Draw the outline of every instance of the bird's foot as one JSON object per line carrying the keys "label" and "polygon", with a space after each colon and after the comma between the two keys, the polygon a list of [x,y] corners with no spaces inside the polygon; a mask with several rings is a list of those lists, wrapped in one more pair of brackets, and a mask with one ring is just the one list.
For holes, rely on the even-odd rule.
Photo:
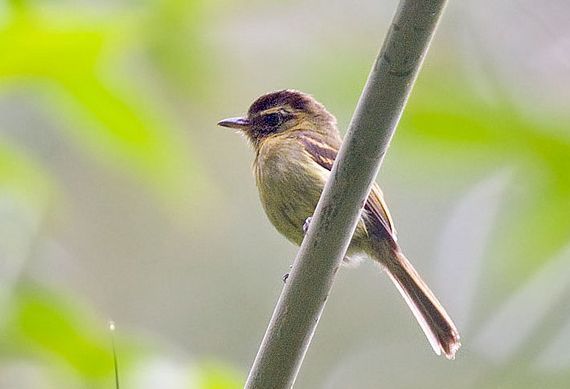
{"label": "bird's foot", "polygon": [[[290,272],[286,272],[288,273],[284,274],[282,278],[284,284],[285,282],[286,284],[287,279],[289,278]],[[290,271],[292,269],[292,265],[290,265],[289,267]]]}
{"label": "bird's foot", "polygon": [[305,236],[309,228],[311,220],[312,220],[312,216],[309,216],[305,221],[302,228],[304,234]]}

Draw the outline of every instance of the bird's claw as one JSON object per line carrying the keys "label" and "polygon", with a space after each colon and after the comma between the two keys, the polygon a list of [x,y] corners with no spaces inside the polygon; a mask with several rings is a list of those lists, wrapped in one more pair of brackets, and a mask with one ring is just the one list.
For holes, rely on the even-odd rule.
{"label": "bird's claw", "polygon": [[312,220],[312,216],[309,216],[305,221],[302,228],[303,229],[303,233],[306,234],[309,228],[311,220]]}
{"label": "bird's claw", "polygon": [[[290,272],[287,272],[287,273],[283,275],[282,279],[285,284],[288,278],[289,278]],[[289,267],[290,271],[292,269],[292,265],[290,265]]]}

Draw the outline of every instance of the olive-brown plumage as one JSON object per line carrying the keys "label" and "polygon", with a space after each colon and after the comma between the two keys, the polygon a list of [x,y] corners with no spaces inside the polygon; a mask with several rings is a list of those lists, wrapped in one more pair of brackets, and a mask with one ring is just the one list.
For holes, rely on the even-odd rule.
{"label": "olive-brown plumage", "polygon": [[[300,245],[304,236],[303,225],[313,213],[340,147],[342,141],[336,125],[336,120],[324,107],[309,95],[293,90],[282,90],[261,96],[249,108],[247,117],[227,119],[217,123],[222,126],[239,129],[251,143],[255,151],[254,171],[261,202],[268,217],[277,230],[293,243]],[[438,356],[442,351],[447,358],[453,358],[460,345],[458,331],[442,306],[402,253],[396,241],[396,231],[379,187],[374,183],[348,250],[346,261],[360,254],[365,254],[382,265],[408,304]]]}

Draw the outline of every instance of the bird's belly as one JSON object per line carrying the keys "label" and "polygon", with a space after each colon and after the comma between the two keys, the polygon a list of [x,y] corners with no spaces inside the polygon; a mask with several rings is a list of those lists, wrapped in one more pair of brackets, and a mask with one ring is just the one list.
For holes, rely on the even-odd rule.
{"label": "bird's belly", "polygon": [[[278,231],[294,244],[301,245],[304,236],[303,226],[307,218],[312,216],[330,172],[319,166],[302,152],[291,146],[285,153],[268,153],[257,159],[254,165],[257,186],[263,207],[270,221]],[[365,244],[368,234],[365,224],[360,218],[347,254],[351,255],[365,250]]]}
{"label": "bird's belly", "polygon": [[303,226],[307,218],[313,214],[325,183],[325,179],[310,171],[300,171],[294,167],[273,166],[265,164],[263,171],[258,171],[256,175],[261,202],[270,221],[280,233],[295,244],[300,245],[303,238]]}

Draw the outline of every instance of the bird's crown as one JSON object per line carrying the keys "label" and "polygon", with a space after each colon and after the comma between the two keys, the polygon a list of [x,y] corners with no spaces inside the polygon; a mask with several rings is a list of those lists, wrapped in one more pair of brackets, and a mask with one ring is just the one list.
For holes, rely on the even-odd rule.
{"label": "bird's crown", "polygon": [[265,94],[261,96],[253,102],[248,111],[248,116],[252,117],[269,110],[273,108],[283,107],[287,107],[292,110],[309,112],[318,107],[324,109],[321,104],[317,102],[314,98],[309,95],[299,91],[287,89],[288,90],[281,90]]}
{"label": "bird's crown", "polygon": [[265,139],[272,135],[301,129],[307,131],[314,131],[326,133],[336,132],[336,119],[328,112],[325,107],[309,95],[299,91],[287,89],[264,94],[255,100],[250,107],[246,117],[231,118],[220,121],[218,125],[238,129],[247,136],[254,146],[258,146]]}

